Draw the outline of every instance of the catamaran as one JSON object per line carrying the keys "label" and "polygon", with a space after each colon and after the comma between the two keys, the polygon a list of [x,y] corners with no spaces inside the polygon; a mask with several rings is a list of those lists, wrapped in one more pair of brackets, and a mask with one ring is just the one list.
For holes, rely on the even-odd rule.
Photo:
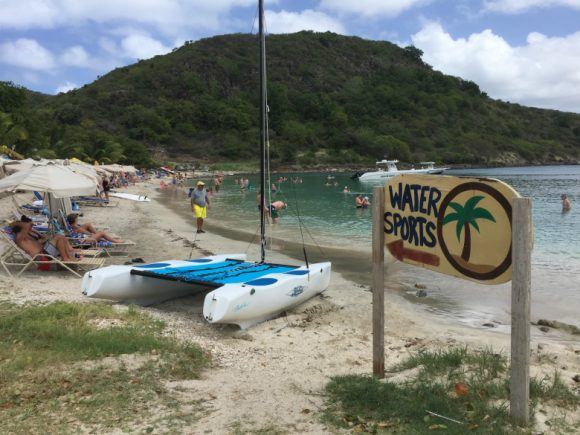
{"label": "catamaran", "polygon": [[266,261],[265,211],[267,118],[264,14],[263,0],[259,0],[260,99],[260,261],[254,262],[246,261],[246,254],[219,255],[187,260],[172,260],[132,266],[111,266],[86,273],[82,282],[82,293],[87,296],[148,305],[202,291],[211,291],[204,297],[203,316],[209,323],[230,323],[245,328],[266,320],[303,302],[322,292],[328,287],[331,273],[331,262],[309,263],[305,252],[305,265],[297,266],[271,263]]}
{"label": "catamaran", "polygon": [[434,166],[435,162],[421,162],[421,168],[417,169],[413,168],[408,170],[399,170],[396,165],[399,160],[386,160],[384,159],[375,163],[380,168],[376,171],[366,172],[358,172],[351,178],[357,178],[361,181],[378,181],[390,178],[397,175],[406,174],[442,174],[445,170],[450,169],[443,167],[437,168]]}

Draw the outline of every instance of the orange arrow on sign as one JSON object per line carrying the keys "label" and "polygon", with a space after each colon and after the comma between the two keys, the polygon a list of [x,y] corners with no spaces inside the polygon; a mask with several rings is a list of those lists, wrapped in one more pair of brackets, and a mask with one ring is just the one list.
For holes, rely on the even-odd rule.
{"label": "orange arrow on sign", "polygon": [[404,262],[405,258],[416,262],[433,266],[439,266],[440,262],[439,256],[414,249],[410,248],[405,248],[403,240],[400,239],[387,244],[387,247],[390,253],[398,260]]}

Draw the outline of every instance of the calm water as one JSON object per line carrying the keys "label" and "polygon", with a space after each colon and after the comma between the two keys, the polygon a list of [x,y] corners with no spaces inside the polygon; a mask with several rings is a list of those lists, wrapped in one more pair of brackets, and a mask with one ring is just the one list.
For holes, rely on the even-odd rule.
{"label": "calm water", "polygon": [[[535,242],[533,256],[533,315],[537,318],[546,317],[580,325],[580,166],[556,166],[463,170],[448,171],[449,175],[474,175],[498,178],[513,186],[522,196],[530,196],[533,201],[533,219],[535,230]],[[372,199],[372,185],[349,179],[349,174],[334,174],[336,186],[325,186],[327,174],[317,173],[275,174],[273,181],[283,174],[290,178],[298,176],[303,180],[302,185],[289,182],[276,183],[279,192],[273,193],[272,200],[283,200],[290,205],[283,213],[280,224],[272,226],[272,233],[277,237],[289,240],[300,240],[298,215],[308,230],[304,235],[306,242],[312,244],[311,234],[319,245],[369,253],[370,246],[371,209],[363,210],[354,208],[354,196],[360,192]],[[509,320],[509,285],[491,286],[478,285],[415,268],[398,264],[388,270],[391,285],[414,298],[414,283],[427,283],[429,297],[418,301],[433,311],[451,315],[471,324],[493,321],[505,325]],[[220,192],[214,196],[212,218],[229,227],[254,232],[259,228],[256,197],[257,176],[250,176],[250,190],[242,193],[231,177],[227,177]],[[567,193],[572,203],[572,211],[562,214],[560,197],[561,193]],[[349,187],[350,193],[342,193],[345,186]]]}

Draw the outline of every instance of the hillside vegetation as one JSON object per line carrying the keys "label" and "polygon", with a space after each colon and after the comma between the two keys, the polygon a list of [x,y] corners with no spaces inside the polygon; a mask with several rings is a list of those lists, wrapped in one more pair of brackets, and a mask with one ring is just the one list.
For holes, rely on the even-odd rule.
{"label": "hillside vegetation", "polygon": [[[404,161],[430,160],[476,164],[572,161],[580,157],[580,115],[525,107],[490,99],[475,83],[439,73],[421,60],[421,51],[413,47],[402,48],[384,41],[370,41],[328,33],[301,32],[296,34],[267,36],[268,85],[272,155],[274,162],[308,165],[316,163],[367,163],[386,156]],[[257,38],[253,35],[237,34],[214,37],[187,44],[171,53],[115,70],[78,90],[55,96],[43,96],[4,83],[0,88],[0,142],[15,144],[16,150],[24,154],[51,157],[75,157],[147,164],[152,156],[211,161],[237,161],[257,157],[258,123],[258,61]]]}

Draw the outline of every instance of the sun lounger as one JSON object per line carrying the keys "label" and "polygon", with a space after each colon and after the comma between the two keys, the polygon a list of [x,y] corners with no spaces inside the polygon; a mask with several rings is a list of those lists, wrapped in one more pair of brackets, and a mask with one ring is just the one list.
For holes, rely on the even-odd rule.
{"label": "sun lounger", "polygon": [[27,213],[20,213],[14,208],[13,207],[12,212],[12,213],[15,219],[19,221],[23,215],[24,215],[30,218],[34,224],[35,225],[44,226],[48,226],[48,217],[44,215],[38,215]]}
{"label": "sun lounger", "polygon": [[[126,240],[120,243],[116,243],[108,241],[100,241],[92,244],[93,246],[104,249],[108,255],[113,254],[120,254],[125,253],[130,248],[136,245],[136,243],[130,240]],[[73,239],[77,244],[82,244],[83,240],[90,237],[90,234],[79,233],[75,232],[69,223],[61,209],[60,213],[63,233],[69,238]],[[54,224],[57,225],[58,221]]]}
{"label": "sun lounger", "polygon": [[105,207],[114,207],[118,206],[118,201],[113,201],[97,197],[77,197],[74,201],[80,205],[88,206]]}
{"label": "sun lounger", "polygon": [[11,196],[12,200],[15,207],[18,212],[22,214],[34,214],[39,216],[47,213],[47,209],[43,206],[37,206],[29,204],[19,204],[16,200],[14,196]]}
{"label": "sun lounger", "polygon": [[[74,268],[86,271],[102,267],[105,261],[105,258],[89,258],[85,257],[78,260],[68,262],[44,253],[38,254],[33,257],[19,247],[15,241],[15,236],[9,227],[5,227],[0,230],[0,240],[4,241],[8,247],[0,256],[0,264],[9,276],[13,276],[18,277],[32,265],[42,266],[47,265],[56,265],[65,269],[78,277],[82,277]],[[9,266],[20,267],[20,270],[14,275],[10,271]]]}

